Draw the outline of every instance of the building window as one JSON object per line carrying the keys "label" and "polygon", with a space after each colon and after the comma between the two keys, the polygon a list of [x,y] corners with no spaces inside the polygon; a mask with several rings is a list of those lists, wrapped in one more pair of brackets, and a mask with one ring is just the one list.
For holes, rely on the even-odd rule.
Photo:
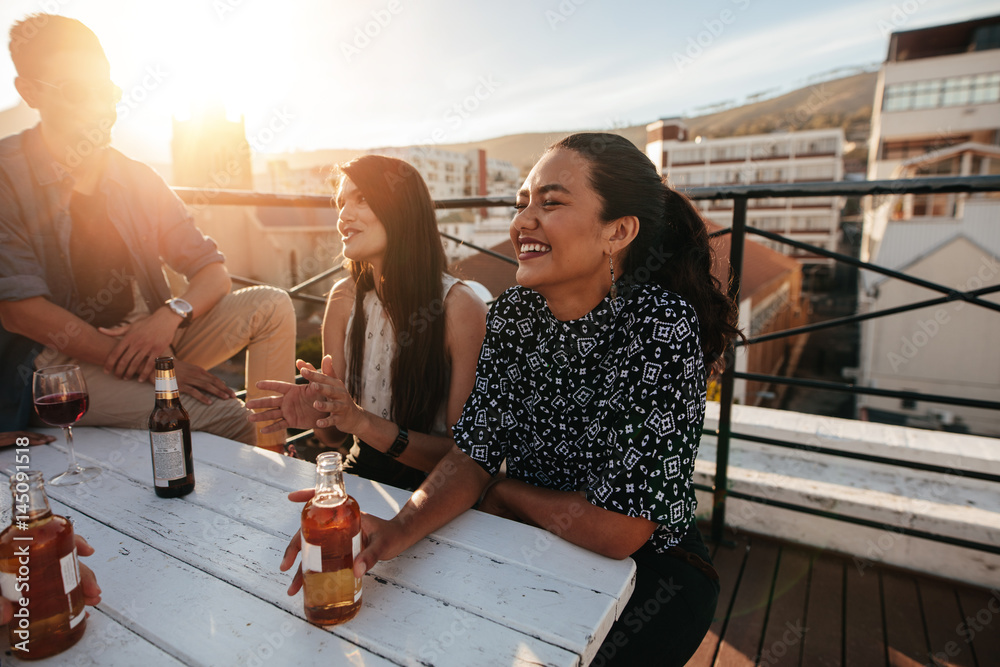
{"label": "building window", "polygon": [[883,110],[889,112],[936,108],[974,104],[994,103],[1000,101],[1000,72],[901,83],[886,86],[883,101]]}

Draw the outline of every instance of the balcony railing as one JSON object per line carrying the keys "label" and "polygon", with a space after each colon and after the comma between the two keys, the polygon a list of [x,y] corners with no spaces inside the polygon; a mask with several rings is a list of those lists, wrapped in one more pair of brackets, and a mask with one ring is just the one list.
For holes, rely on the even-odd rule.
{"label": "balcony railing", "polygon": [[[962,291],[747,225],[748,203],[753,200],[790,197],[798,198],[920,194],[1000,192],[1000,176],[969,176],[856,182],[852,181],[708,187],[692,188],[684,192],[693,200],[733,200],[733,225],[712,235],[731,234],[729,296],[739,303],[746,235],[755,235],[849,265],[938,292],[941,296],[887,309],[827,320],[747,339],[746,346],[839,326],[844,326],[959,300],[988,310],[1000,311],[1000,305],[980,298],[1000,291],[1000,284]],[[907,391],[896,391],[847,384],[735,371],[735,351],[742,341],[728,349],[726,368],[721,379],[720,415],[716,434],[717,440],[716,472],[712,486],[695,485],[701,490],[711,492],[714,500],[711,526],[712,540],[721,541],[726,523],[726,499],[731,497],[880,529],[890,528],[897,533],[1000,555],[1000,546],[899,526],[890,526],[851,515],[808,507],[728,489],[730,445],[734,438],[777,447],[986,481],[1000,486],[1000,475],[974,470],[959,470],[932,464],[838,450],[733,431],[732,409],[736,379],[744,380],[969,407],[1000,411],[1000,402]],[[269,194],[250,192],[175,188],[180,197],[189,203],[261,206],[330,207],[329,196]],[[441,200],[434,203],[441,209],[481,208],[514,205],[514,196]],[[316,303],[325,301],[322,296],[306,294],[304,289],[342,270],[336,266],[287,290],[293,298]],[[506,262],[517,263],[513,259],[443,233],[443,237]],[[249,285],[254,281],[233,278]]]}

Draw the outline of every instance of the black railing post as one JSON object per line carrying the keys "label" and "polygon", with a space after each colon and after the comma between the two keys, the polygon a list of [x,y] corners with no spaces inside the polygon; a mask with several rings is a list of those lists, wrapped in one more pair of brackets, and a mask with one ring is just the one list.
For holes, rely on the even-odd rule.
{"label": "black railing post", "polygon": [[[730,438],[732,430],[732,408],[734,393],[736,354],[734,346],[730,343],[725,354],[726,365],[721,380],[720,411],[717,432],[717,447],[715,480],[713,490],[713,502],[711,538],[716,544],[721,543],[725,524],[725,505],[728,488],[728,469]],[[747,196],[737,196],[734,201],[732,232],[730,236],[730,270],[728,290],[729,297],[738,307],[739,303],[748,200]]]}

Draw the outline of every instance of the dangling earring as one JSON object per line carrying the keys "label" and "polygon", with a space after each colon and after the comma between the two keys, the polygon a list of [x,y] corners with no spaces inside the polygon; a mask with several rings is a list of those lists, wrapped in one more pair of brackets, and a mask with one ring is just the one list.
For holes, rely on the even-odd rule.
{"label": "dangling earring", "polygon": [[613,261],[613,257],[609,253],[609,263],[612,283],[610,291],[610,295],[613,303],[617,299],[618,293],[617,286],[615,281],[615,277]]}

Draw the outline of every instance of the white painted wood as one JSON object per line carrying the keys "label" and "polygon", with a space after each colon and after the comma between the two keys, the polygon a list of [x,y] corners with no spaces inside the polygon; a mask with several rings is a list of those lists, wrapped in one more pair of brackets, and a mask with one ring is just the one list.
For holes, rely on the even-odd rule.
{"label": "white painted wood", "polygon": [[[274,657],[284,664],[313,661],[318,650],[339,656],[360,651],[367,664],[385,666],[393,663],[366,652],[336,636],[278,609],[267,601],[259,599],[149,545],[128,537],[111,527],[78,513],[60,502],[51,501],[55,513],[73,515],[75,529],[95,547],[95,553],[84,561],[97,575],[102,591],[102,601],[98,609],[122,626],[126,635],[131,633],[187,665],[262,665]],[[74,648],[61,655],[59,664],[76,663],[78,651]],[[88,627],[85,636],[100,644],[103,634]],[[144,664],[135,660],[130,665]]]}
{"label": "white painted wood", "polygon": [[[611,595],[626,602],[634,586],[634,564],[630,559],[615,561],[571,544],[547,531],[479,512],[469,512],[434,533],[434,538],[511,562],[545,575]],[[314,484],[315,468],[313,464],[247,446],[204,433],[194,433],[197,489],[189,498],[196,502],[210,496],[215,507],[224,506],[229,517],[238,510],[238,520],[272,531],[274,520],[272,505],[247,507],[241,498],[227,498],[223,503],[217,500],[214,489],[207,491],[205,486],[235,484],[245,490],[244,476],[287,491],[310,487]],[[146,434],[136,431],[117,431],[112,453],[86,458],[100,463],[113,461],[116,469],[138,482],[151,479],[148,444],[139,439]],[[346,487],[365,512],[385,519],[392,518],[408,498],[410,492],[345,474]],[[236,481],[217,474],[212,467],[239,475]],[[296,526],[297,516],[289,512],[290,521]]]}
{"label": "white painted wood", "polygon": [[8,654],[9,646],[6,632],[0,633],[0,652],[3,656],[3,665],[27,667],[34,666],[44,667],[72,665],[82,667],[133,667],[140,665],[160,667],[179,666],[184,664],[133,632],[104,612],[104,604],[96,608],[88,608],[87,628],[84,635],[76,645],[67,651],[43,660],[22,661]]}
{"label": "white painted wood", "polygon": [[[83,525],[90,521],[116,528],[119,541],[131,541],[168,562],[171,575],[161,580],[176,587],[179,573],[191,571],[210,582],[207,586],[183,584],[189,602],[196,603],[212,590],[212,604],[238,609],[260,625],[254,605],[264,605],[275,614],[335,639],[339,637],[398,664],[470,665],[587,664],[622,606],[617,596],[602,589],[632,592],[634,566],[631,561],[610,561],[556,539],[538,551],[539,566],[532,566],[515,547],[529,529],[533,538],[544,531],[470,511],[457,524],[417,545],[396,560],[378,565],[365,579],[365,604],[358,618],[327,633],[302,621],[301,594],[291,599],[284,593],[292,575],[276,570],[289,535],[298,527],[298,508],[285,499],[288,490],[312,486],[314,466],[200,433],[196,435],[196,491],[182,499],[159,499],[152,493],[147,434],[141,431],[77,429],[78,457],[97,462],[107,470],[97,481],[75,487],[49,489],[51,497],[67,504],[65,512]],[[408,496],[407,492],[347,476],[348,488],[366,510],[388,518]],[[34,465],[50,476],[65,468],[65,455],[58,447],[46,446],[31,449]],[[156,644],[187,661],[189,654],[173,652],[172,641],[155,634]],[[583,567],[569,567],[570,575],[552,576],[565,567],[566,557],[587,562]],[[12,453],[0,452],[0,469],[10,466]],[[245,649],[246,636],[232,632],[236,644]],[[132,585],[146,585],[140,576]]]}

